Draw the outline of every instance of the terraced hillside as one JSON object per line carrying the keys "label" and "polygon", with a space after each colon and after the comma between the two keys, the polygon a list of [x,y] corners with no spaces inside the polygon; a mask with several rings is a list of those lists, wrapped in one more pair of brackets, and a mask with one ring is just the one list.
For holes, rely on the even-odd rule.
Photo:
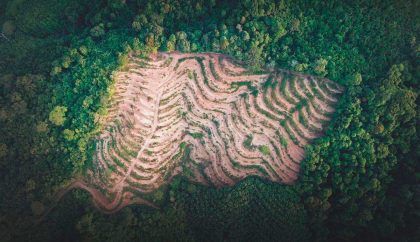
{"label": "terraced hillside", "polygon": [[[246,69],[225,56],[217,54],[200,54],[160,53],[153,58],[146,60],[131,55],[128,70],[117,73],[114,98],[110,106],[109,114],[104,121],[105,127],[96,144],[96,154],[94,158],[96,170],[91,172],[89,182],[100,189],[89,188],[79,182],[72,185],[86,189],[93,195],[96,204],[104,210],[111,212],[131,203],[147,203],[140,195],[155,191],[163,184],[168,183],[173,176],[181,173],[196,183],[218,186],[229,186],[250,175],[256,175],[272,181],[289,184],[294,182],[298,177],[300,161],[304,158],[304,147],[315,138],[321,136],[334,110],[334,105],[343,89],[336,84],[327,80],[281,71],[257,75],[249,74]],[[109,203],[103,195],[99,195],[100,191],[109,195]]]}

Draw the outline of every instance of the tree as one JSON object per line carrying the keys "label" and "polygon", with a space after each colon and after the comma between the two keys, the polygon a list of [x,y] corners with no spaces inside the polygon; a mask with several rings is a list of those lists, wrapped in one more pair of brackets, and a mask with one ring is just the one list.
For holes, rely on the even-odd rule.
{"label": "tree", "polygon": [[0,158],[5,157],[7,155],[8,149],[7,145],[3,143],[0,143]]}
{"label": "tree", "polygon": [[361,74],[359,73],[355,73],[347,76],[345,81],[344,84],[346,86],[354,89],[356,86],[360,86],[361,85],[363,80]]}
{"label": "tree", "polygon": [[183,40],[179,40],[177,45],[177,49],[178,49],[182,52],[189,52],[190,50],[190,42],[188,40],[184,39]]}
{"label": "tree", "polygon": [[166,51],[170,52],[175,50],[176,40],[176,36],[173,34],[171,34],[168,39],[166,43],[165,50]]}
{"label": "tree", "polygon": [[42,214],[44,212],[45,208],[43,204],[41,202],[37,201],[33,201],[31,204],[31,208],[34,215],[38,216]]}
{"label": "tree", "polygon": [[326,76],[328,73],[326,69],[328,62],[326,59],[322,58],[321,58],[317,60],[314,67],[314,70],[316,74],[322,76]]}
{"label": "tree", "polygon": [[250,40],[250,36],[248,32],[246,31],[242,31],[242,39],[247,42],[248,41]]}
{"label": "tree", "polygon": [[147,17],[143,14],[136,16],[134,21],[132,23],[132,28],[136,31],[138,32],[148,24],[148,22]]}
{"label": "tree", "polygon": [[183,31],[181,31],[176,33],[177,45],[176,44],[177,49],[181,51],[182,52],[189,52],[190,50],[190,43],[187,39],[187,34]]}
{"label": "tree", "polygon": [[278,19],[272,19],[271,23],[271,30],[273,34],[271,35],[273,39],[273,42],[277,42],[280,38],[286,35],[287,33],[284,23]]}
{"label": "tree", "polygon": [[[11,73],[11,81],[0,79],[0,167],[4,182],[0,183],[0,191],[5,191],[0,198],[2,206],[0,228],[0,237],[5,241],[44,238],[56,241],[61,234],[74,235],[73,240],[98,241],[159,241],[234,240],[249,241],[298,240],[296,236],[302,236],[301,227],[311,230],[312,236],[301,241],[372,240],[410,241],[417,236],[418,154],[418,60],[418,5],[416,1],[360,1],[332,2],[322,1],[280,1],[244,0],[237,4],[227,4],[214,0],[186,4],[182,1],[128,1],[122,0],[82,1],[14,0],[1,5],[0,60],[0,74]],[[152,46],[157,48],[165,38],[163,49],[190,51],[225,51],[245,62],[250,69],[272,62],[286,69],[314,73],[346,85],[344,93],[336,96],[340,101],[323,138],[316,139],[306,151],[298,181],[293,185],[285,186],[248,178],[236,186],[218,189],[196,185],[196,192],[187,184],[170,183],[170,206],[163,205],[160,211],[127,208],[111,217],[95,213],[76,226],[86,212],[84,208],[88,194],[76,192],[86,199],[69,200],[48,218],[58,223],[45,222],[50,226],[27,226],[29,219],[20,219],[33,215],[26,199],[38,198],[84,169],[92,165],[90,152],[94,151],[92,136],[99,128],[95,122],[107,105],[103,101],[114,83],[110,76],[123,63],[117,61],[126,54],[126,43],[134,43],[136,53],[146,53],[146,36],[154,34]],[[71,127],[54,127],[54,116],[61,116],[62,125],[66,125],[66,111],[61,115],[53,114],[49,122],[46,118],[57,103],[71,110]],[[41,73],[46,79],[29,80],[18,78],[26,73]],[[284,229],[284,225],[298,219],[297,223]],[[405,63],[395,65],[384,80],[389,67],[396,63]],[[25,192],[25,182],[30,185],[30,194]],[[173,34],[177,31],[183,31],[178,40]],[[36,187],[31,186],[30,178],[36,181]],[[224,46],[224,36],[230,44]],[[288,142],[280,140],[284,147]],[[203,32],[195,36],[196,30]]]}
{"label": "tree", "polygon": [[43,133],[48,131],[48,124],[45,122],[42,121],[38,123],[36,127],[36,131],[39,133]]}
{"label": "tree", "polygon": [[74,139],[75,138],[74,134],[75,136],[75,132],[73,130],[65,129],[63,132],[64,138],[68,141],[70,141]]}
{"label": "tree", "polygon": [[152,53],[156,53],[157,51],[156,43],[155,42],[155,38],[154,34],[149,34],[148,36],[147,34],[146,41],[146,46],[147,50],[151,52]]}
{"label": "tree", "polygon": [[254,71],[256,71],[260,70],[263,65],[263,59],[262,55],[263,55],[262,47],[258,46],[256,42],[253,42],[249,51],[246,58],[246,62],[250,69]]}
{"label": "tree", "polygon": [[9,20],[9,21],[4,22],[2,28],[2,32],[7,36],[12,36],[15,31],[16,27],[14,23],[14,22]]}
{"label": "tree", "polygon": [[105,28],[103,23],[101,23],[90,30],[90,34],[94,37],[100,37],[104,35],[105,33]]}
{"label": "tree", "polygon": [[220,40],[220,47],[223,51],[224,50],[228,47],[229,43],[228,39],[224,36],[222,36]]}
{"label": "tree", "polygon": [[62,126],[64,123],[66,119],[65,115],[67,111],[67,108],[63,106],[57,106],[50,112],[49,117],[49,121],[50,121],[57,126]]}

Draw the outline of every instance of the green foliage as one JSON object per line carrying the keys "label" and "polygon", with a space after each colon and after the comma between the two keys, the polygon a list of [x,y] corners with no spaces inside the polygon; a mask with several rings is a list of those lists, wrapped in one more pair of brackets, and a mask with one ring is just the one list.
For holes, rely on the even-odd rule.
{"label": "green foliage", "polygon": [[252,95],[256,96],[258,93],[258,88],[254,85],[253,85],[251,81],[241,81],[237,82],[232,82],[231,84],[231,88],[237,89],[241,86],[246,86]]}
{"label": "green foliage", "polygon": [[255,148],[253,144],[252,146],[252,142],[253,138],[251,135],[247,135],[247,136],[243,143],[244,147],[246,147],[248,149],[253,150]]}
{"label": "green foliage", "polygon": [[6,156],[8,152],[8,149],[6,144],[0,143],[0,158],[2,158]]}
{"label": "green foliage", "polygon": [[[415,233],[419,214],[416,197],[419,182],[417,122],[418,72],[418,1],[412,1],[278,1],[116,1],[12,0],[0,5],[2,32],[0,38],[0,166],[2,173],[0,186],[2,210],[0,234],[3,241],[56,241],[64,237],[72,241],[210,241],[337,240],[403,241],[416,240]],[[161,211],[133,206],[111,216],[101,214],[90,208],[87,194],[77,190],[63,201],[43,224],[35,227],[28,218],[41,213],[48,202],[46,197],[62,184],[90,166],[94,147],[93,138],[100,129],[99,116],[106,114],[106,105],[112,93],[112,72],[126,63],[128,51],[135,51],[143,57],[156,50],[189,52],[214,51],[228,54],[243,62],[251,71],[279,67],[322,76],[343,84],[346,88],[325,135],[306,148],[306,157],[302,164],[300,177],[295,185],[287,186],[263,182],[250,177],[232,188],[217,189],[199,186],[177,179],[172,182],[167,201],[166,194],[154,194],[162,204]],[[233,87],[246,86],[256,96],[259,90],[249,82],[237,82]],[[247,137],[243,145],[253,150],[252,137]],[[287,130],[290,122],[282,119],[281,124]],[[286,140],[280,136],[281,145],[288,146]],[[190,150],[183,143],[182,152]],[[273,83],[267,80],[265,88]],[[299,109],[307,104],[298,103]]]}
{"label": "green foliage", "polygon": [[264,155],[270,155],[270,151],[268,147],[269,146],[263,145],[259,146],[258,145],[258,150]]}
{"label": "green foliage", "polygon": [[8,21],[4,22],[2,26],[2,31],[5,35],[10,36],[15,32],[16,27],[13,22],[13,21],[8,20],[10,21]]}
{"label": "green foliage", "polygon": [[176,38],[174,34],[172,34],[171,36],[170,34],[168,41],[166,42],[166,46],[165,51],[169,51],[170,52],[175,50]]}
{"label": "green foliage", "polygon": [[75,1],[51,0],[53,1],[45,0],[36,1],[14,0],[7,3],[7,4],[5,17],[14,22],[12,23],[20,33],[22,32],[30,36],[43,37],[58,33],[62,33],[66,31],[71,31],[77,28],[77,11],[82,11],[87,5],[89,1]]}
{"label": "green foliage", "polygon": [[75,139],[75,132],[71,130],[67,129],[66,128],[63,132],[64,138],[69,141],[70,141]]}
{"label": "green foliage", "polygon": [[[212,189],[204,189],[200,185],[195,192],[183,192],[186,183],[182,182],[175,203],[185,209],[188,218],[196,241],[216,241],[224,239],[230,241],[271,241],[275,240],[282,241],[302,241],[306,240],[308,235],[305,226],[305,214],[301,205],[295,206],[295,202],[299,199],[296,193],[282,186],[278,186],[268,183],[264,183],[256,179],[249,179],[233,188],[225,188],[218,192]],[[283,215],[274,219],[267,219],[263,224],[259,224],[262,219],[271,217],[273,213],[280,213]],[[213,204],[210,210],[207,204]]]}
{"label": "green foliage", "polygon": [[44,211],[45,210],[44,206],[41,202],[37,201],[35,201],[31,203],[31,207],[33,214],[37,216],[41,215]]}
{"label": "green foliage", "polygon": [[101,23],[90,30],[90,34],[94,37],[99,37],[104,35],[105,33],[104,25],[105,24]]}
{"label": "green foliage", "polygon": [[221,50],[223,50],[227,49],[228,45],[229,47],[229,42],[227,38],[224,36],[222,36],[220,40],[220,46]]}
{"label": "green foliage", "polygon": [[65,115],[67,111],[67,108],[63,106],[56,106],[49,114],[49,121],[56,125],[57,126],[62,126],[64,123],[66,119]]}
{"label": "green foliage", "polygon": [[200,139],[204,137],[204,134],[202,133],[189,133],[189,136],[190,134],[193,138],[197,139]]}
{"label": "green foliage", "polygon": [[288,146],[288,142],[287,141],[284,137],[280,136],[280,142],[283,147],[287,147]]}
{"label": "green foliage", "polygon": [[328,72],[326,69],[328,62],[326,59],[321,58],[317,60],[314,67],[314,70],[316,74],[322,76],[326,76]]}
{"label": "green foliage", "polygon": [[[329,132],[327,136],[319,141],[316,146],[310,149],[306,160],[303,164],[303,179],[301,184],[304,194],[312,194],[312,200],[306,206],[314,213],[313,217],[322,221],[328,218],[320,216],[328,211],[330,215],[327,221],[332,226],[336,228],[335,235],[342,239],[347,239],[353,237],[370,223],[374,218],[374,212],[379,209],[385,198],[384,192],[391,181],[390,172],[398,165],[396,154],[389,151],[397,148],[404,152],[404,148],[413,138],[415,122],[415,94],[401,84],[403,66],[392,66],[389,77],[378,83],[365,104],[359,101],[366,93],[357,86],[350,87],[349,94],[345,96],[341,103],[343,108],[339,108],[336,122],[332,124],[334,132]],[[319,191],[326,188],[334,192],[329,198],[319,195]],[[377,132],[377,125],[383,123],[389,123],[383,126],[381,132]],[[401,139],[401,141],[385,144],[384,140]],[[405,132],[398,131],[403,124]],[[358,204],[364,204],[360,208]]]}

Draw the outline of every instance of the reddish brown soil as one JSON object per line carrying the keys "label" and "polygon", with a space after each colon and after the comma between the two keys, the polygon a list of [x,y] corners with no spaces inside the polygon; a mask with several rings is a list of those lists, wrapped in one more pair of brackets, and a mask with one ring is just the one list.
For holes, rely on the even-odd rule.
{"label": "reddish brown soil", "polygon": [[[230,186],[250,175],[257,175],[272,181],[291,184],[298,178],[299,163],[304,157],[304,146],[321,135],[322,122],[329,120],[329,114],[335,110],[331,105],[337,101],[337,95],[342,92],[341,87],[327,80],[310,80],[308,76],[298,75],[300,79],[293,85],[288,82],[285,89],[289,97],[285,98],[278,84],[263,90],[262,84],[269,77],[269,73],[260,75],[245,75],[247,69],[237,65],[225,56],[213,53],[201,54],[159,53],[146,61],[131,54],[127,71],[118,72],[115,76],[115,93],[111,102],[108,116],[104,118],[104,129],[97,139],[96,153],[94,159],[96,165],[88,179],[90,185],[78,180],[74,182],[57,195],[57,201],[70,189],[78,188],[86,190],[92,197],[94,205],[102,211],[111,213],[131,204],[154,205],[137,194],[151,193],[171,180],[176,174],[184,174],[197,183],[218,186]],[[253,96],[246,86],[235,87],[234,82],[250,81],[259,91],[258,96]],[[304,123],[295,107],[301,98],[308,99],[308,105],[299,113],[307,118]],[[190,150],[190,159],[184,159],[186,147]],[[100,187],[109,197],[94,187]],[[281,75],[277,75],[280,84]],[[315,93],[322,95],[318,98]],[[311,94],[314,98],[309,100]]]}

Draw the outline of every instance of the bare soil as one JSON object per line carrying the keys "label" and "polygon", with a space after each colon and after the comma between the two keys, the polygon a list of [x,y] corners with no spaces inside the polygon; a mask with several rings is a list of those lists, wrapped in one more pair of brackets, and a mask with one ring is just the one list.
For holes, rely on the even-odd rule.
{"label": "bare soil", "polygon": [[[280,87],[282,75],[275,75],[279,82],[265,90],[262,85],[271,74],[249,75],[246,68],[235,63],[228,56],[212,53],[186,54],[176,53],[159,53],[146,60],[130,55],[130,63],[127,70],[118,72],[115,76],[115,93],[102,132],[97,138],[96,154],[94,158],[95,168],[86,179],[90,184],[77,180],[57,194],[57,201],[69,190],[77,188],[86,190],[92,197],[94,205],[102,211],[111,213],[131,204],[155,205],[138,194],[152,193],[164,184],[169,183],[175,175],[183,174],[195,182],[219,187],[224,186],[231,186],[250,175],[260,176],[272,181],[291,184],[298,178],[300,160],[304,159],[304,146],[322,134],[320,131],[328,120],[342,88],[328,80],[301,75],[293,85],[287,82],[283,91],[287,92],[288,98],[284,96]],[[258,95],[253,96],[247,86],[234,86],[240,82],[249,82],[258,89]],[[308,104],[304,108],[296,105],[306,98]],[[299,117],[298,108],[303,108],[300,113],[307,119]],[[190,159],[184,158],[188,148]],[[111,196],[106,195],[94,187],[98,187]]]}

